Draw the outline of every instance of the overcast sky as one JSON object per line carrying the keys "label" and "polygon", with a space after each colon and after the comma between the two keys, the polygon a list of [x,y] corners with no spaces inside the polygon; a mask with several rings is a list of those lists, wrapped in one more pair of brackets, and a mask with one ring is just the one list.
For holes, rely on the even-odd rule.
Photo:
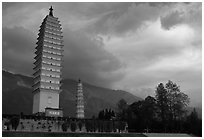
{"label": "overcast sky", "polygon": [[193,105],[201,104],[202,86],[202,3],[2,3],[2,9],[2,64],[4,69],[17,73],[32,75],[33,62],[38,30],[43,20],[49,11],[49,7],[52,5],[54,9],[54,16],[58,17],[62,25],[64,40],[63,74],[64,78],[81,79],[86,82],[99,86],[115,89],[120,89],[128,91],[140,97],[144,98],[148,95],[154,95],[156,86],[161,82],[166,83],[169,79],[177,83],[182,91],[189,95]]}

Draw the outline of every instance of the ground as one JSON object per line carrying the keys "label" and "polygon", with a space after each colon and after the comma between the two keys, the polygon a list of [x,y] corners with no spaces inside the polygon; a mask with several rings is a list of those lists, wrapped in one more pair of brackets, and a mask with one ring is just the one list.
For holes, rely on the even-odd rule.
{"label": "ground", "polygon": [[190,135],[186,134],[174,134],[156,133],[73,133],[55,132],[30,132],[12,131],[3,131],[2,134],[3,137],[190,137]]}

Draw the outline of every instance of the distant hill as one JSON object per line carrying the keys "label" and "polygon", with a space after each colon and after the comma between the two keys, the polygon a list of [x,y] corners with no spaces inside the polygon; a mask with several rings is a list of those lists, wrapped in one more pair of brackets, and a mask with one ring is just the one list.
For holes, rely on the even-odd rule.
{"label": "distant hill", "polygon": [[[20,114],[18,113],[22,112],[25,114],[32,114],[32,101],[33,103],[32,84],[33,84],[32,77],[30,77],[18,74],[14,74],[3,70],[2,73],[2,113],[5,114]],[[88,117],[92,117],[93,115],[97,116],[98,112],[103,109],[106,108],[116,109],[116,105],[119,100],[123,98],[124,99],[130,104],[131,103],[139,100],[143,100],[140,98],[135,96],[128,92],[120,90],[113,90],[105,88],[99,87],[83,82],[83,89],[85,97],[85,115],[88,119]],[[63,90],[60,95],[60,107],[63,108],[64,114],[65,116],[69,116],[74,117],[75,115],[75,109],[76,105],[75,105],[77,81],[70,79],[64,79],[62,82],[62,90]]]}

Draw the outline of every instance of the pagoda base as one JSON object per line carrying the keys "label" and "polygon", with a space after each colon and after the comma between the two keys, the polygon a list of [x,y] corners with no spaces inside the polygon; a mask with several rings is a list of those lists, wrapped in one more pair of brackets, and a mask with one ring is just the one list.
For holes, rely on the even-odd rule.
{"label": "pagoda base", "polygon": [[62,109],[54,108],[45,108],[45,116],[50,117],[63,117],[63,113]]}

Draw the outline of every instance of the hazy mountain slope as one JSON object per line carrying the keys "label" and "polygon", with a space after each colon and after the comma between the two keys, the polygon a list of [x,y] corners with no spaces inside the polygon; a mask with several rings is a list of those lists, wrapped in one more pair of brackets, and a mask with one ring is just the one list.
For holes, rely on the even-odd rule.
{"label": "hazy mountain slope", "polygon": [[[32,87],[31,89],[32,83],[32,78],[23,75],[13,74],[6,71],[2,71],[2,113],[5,114],[11,114],[13,113],[18,114],[22,112],[26,114],[31,114],[32,112]],[[83,89],[85,97],[85,111],[86,117],[90,117],[94,115],[97,116],[97,113],[102,109],[106,108],[110,108],[114,109],[116,108],[116,104],[119,100],[123,98],[124,99],[129,103],[140,100],[142,98],[139,98],[127,92],[120,90],[115,91],[115,90],[108,89],[91,85],[87,83],[83,83]],[[75,103],[77,86],[77,82],[73,80],[70,79],[66,79],[62,81],[63,85],[62,86],[62,90],[63,90],[60,95],[60,107],[63,108],[64,114],[65,115],[71,116],[75,116],[75,109],[76,105]]]}

